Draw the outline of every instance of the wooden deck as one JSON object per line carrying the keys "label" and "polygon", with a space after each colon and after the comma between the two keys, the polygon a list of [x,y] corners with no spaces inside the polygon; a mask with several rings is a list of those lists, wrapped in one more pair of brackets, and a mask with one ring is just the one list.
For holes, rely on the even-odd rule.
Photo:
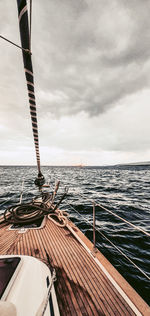
{"label": "wooden deck", "polygon": [[150,309],[148,306],[130,286],[98,250],[94,258],[90,252],[92,249],[92,244],[70,221],[67,228],[60,228],[47,218],[45,226],[41,229],[29,230],[24,233],[18,233],[18,231],[7,230],[9,226],[1,227],[0,232],[0,254],[12,254],[33,256],[47,263],[46,251],[50,258],[51,265],[56,269],[57,280],[55,286],[60,312],[60,314],[65,316],[70,315],[76,316],[83,315],[92,315],[96,316],[101,315],[150,315]]}

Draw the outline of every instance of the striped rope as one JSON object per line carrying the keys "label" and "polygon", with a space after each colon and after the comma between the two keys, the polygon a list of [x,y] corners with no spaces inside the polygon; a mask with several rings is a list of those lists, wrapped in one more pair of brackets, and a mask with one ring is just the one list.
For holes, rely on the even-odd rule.
{"label": "striped rope", "polygon": [[[31,116],[32,128],[34,140],[36,156],[37,162],[38,172],[41,176],[40,165],[40,159],[39,144],[38,129],[37,118],[36,107],[36,103],[34,89],[34,80],[32,64],[31,54],[27,54],[23,49],[23,58],[27,87],[29,99],[30,114]],[[20,32],[21,42],[23,48],[30,50],[31,43],[30,42],[31,35],[29,31],[28,15],[27,4],[26,0],[17,0],[18,10],[18,15]],[[31,17],[30,15],[30,19],[31,21]]]}

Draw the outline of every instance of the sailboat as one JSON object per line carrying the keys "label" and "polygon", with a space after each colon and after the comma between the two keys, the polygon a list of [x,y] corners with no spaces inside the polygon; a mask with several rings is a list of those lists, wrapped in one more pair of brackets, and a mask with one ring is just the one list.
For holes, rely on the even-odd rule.
{"label": "sailboat", "polygon": [[40,189],[39,197],[34,199],[29,203],[22,203],[22,198],[20,198],[20,203],[7,208],[0,218],[0,315],[23,316],[62,315],[66,316],[73,315],[95,316],[104,315],[150,315],[150,308],[147,304],[108,261],[95,247],[95,243],[92,243],[68,218],[66,211],[60,210],[59,205],[67,194],[67,189],[63,194],[59,201],[55,202],[55,197],[59,188],[59,182],[57,183],[53,192],[44,191],[44,186],[45,180],[41,171],[40,160],[38,131],[32,62],[31,49],[31,39],[28,18],[28,10],[26,0],[17,0],[22,52],[29,99],[30,110],[37,163],[38,174],[35,183]]}

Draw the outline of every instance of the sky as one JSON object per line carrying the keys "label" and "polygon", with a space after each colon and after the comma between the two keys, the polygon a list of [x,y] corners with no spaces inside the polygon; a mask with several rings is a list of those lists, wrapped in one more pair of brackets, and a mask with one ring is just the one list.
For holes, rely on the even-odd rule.
{"label": "sky", "polygon": [[[150,7],[150,0],[43,0],[33,0],[32,29],[32,56],[38,117],[41,165],[109,165],[134,162],[150,161],[150,21],[149,17]],[[35,165],[36,161],[29,109],[27,92],[21,50],[0,39],[0,165]],[[16,1],[0,0],[0,34],[20,45],[20,39]]]}

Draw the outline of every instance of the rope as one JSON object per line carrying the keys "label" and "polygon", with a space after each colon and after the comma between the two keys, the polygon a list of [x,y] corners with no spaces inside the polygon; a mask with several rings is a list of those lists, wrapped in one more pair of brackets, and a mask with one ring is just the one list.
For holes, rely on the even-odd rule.
{"label": "rope", "polygon": [[[31,203],[27,203],[19,205],[18,204],[10,207],[6,209],[3,215],[1,215],[0,220],[0,224],[4,223],[5,222],[11,224],[20,224],[22,225],[31,224],[42,218],[47,215],[50,220],[54,222],[57,226],[63,227],[67,225],[68,221],[67,216],[68,218],[68,216],[67,212],[60,210],[53,211],[54,207],[54,205],[52,208],[48,207],[45,203],[39,202],[41,203],[35,202]],[[54,220],[55,217],[58,220]]]}
{"label": "rope", "polygon": [[[57,193],[58,187],[59,187],[59,183],[56,184],[55,190],[53,194],[51,194],[47,192],[42,192],[42,201],[34,200],[30,203],[22,203],[21,205],[23,189],[24,180],[22,183],[22,189],[20,199],[20,204],[15,205],[11,206],[5,210],[4,215],[3,213],[0,217],[0,225],[7,223],[11,224],[15,224],[24,225],[33,223],[47,215],[49,219],[59,226],[63,227],[67,225],[68,221],[67,216],[68,218],[68,216],[67,212],[58,209],[58,206],[66,196],[67,192],[66,187],[65,189],[65,193],[63,194],[58,202],[54,204],[54,199]],[[53,203],[51,203],[51,200],[53,200]],[[54,218],[58,218],[55,221]]]}
{"label": "rope", "polygon": [[32,202],[34,203],[26,203],[12,206],[5,210],[3,217],[4,217],[4,221],[10,224],[27,224],[32,223],[36,221],[46,215],[50,213],[53,210],[49,210],[47,206],[43,203],[38,203]]}
{"label": "rope", "polygon": [[[65,227],[68,223],[68,218],[67,218],[69,215],[66,211],[58,210],[54,213],[56,214],[49,214],[48,216],[49,220],[50,220],[56,224],[57,226],[61,227]],[[54,220],[54,217],[56,217],[58,221]]]}
{"label": "rope", "polygon": [[[112,246],[126,258],[133,266],[137,268],[137,270],[139,270],[149,281],[150,279],[150,277],[139,267],[119,248],[107,237],[97,228],[94,229],[101,234]],[[69,206],[85,220],[83,221],[86,221],[89,225],[93,227],[91,223],[71,205],[68,203]]]}
{"label": "rope", "polygon": [[31,51],[28,49],[26,49],[20,46],[13,42],[1,35],[0,34],[0,38],[1,38],[8,42],[17,47],[26,53],[31,54]]}

